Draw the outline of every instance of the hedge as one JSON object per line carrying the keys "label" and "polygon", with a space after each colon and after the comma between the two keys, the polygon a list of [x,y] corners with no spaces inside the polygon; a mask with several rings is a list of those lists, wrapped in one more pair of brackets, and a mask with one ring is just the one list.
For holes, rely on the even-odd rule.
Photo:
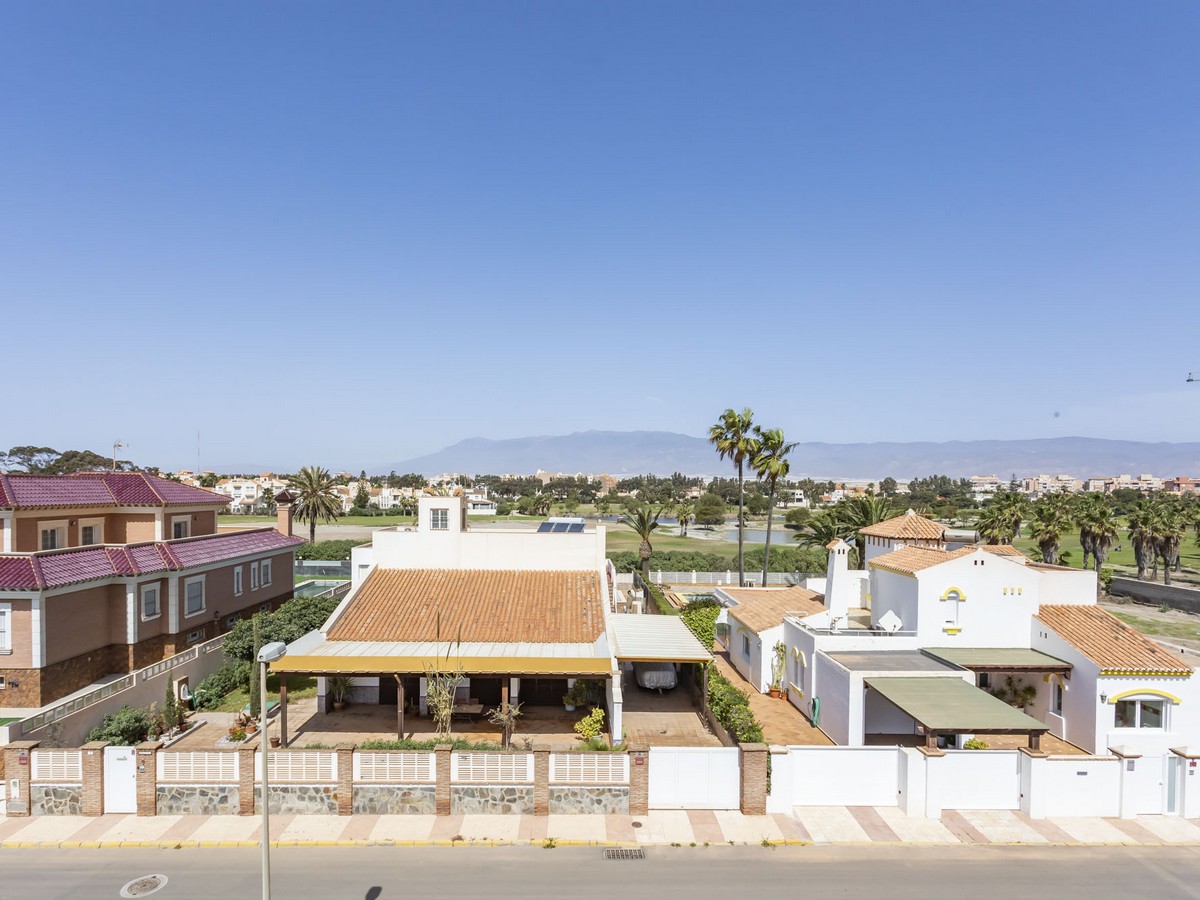
{"label": "hedge", "polygon": [[681,614],[684,621],[697,638],[706,649],[711,649],[715,638],[715,622],[722,608],[721,604],[714,600],[701,600],[689,603],[684,609]]}
{"label": "hedge", "polygon": [[708,705],[714,716],[738,743],[761,743],[764,738],[762,729],[749,706],[748,695],[734,686],[731,682],[711,667],[708,674]]}

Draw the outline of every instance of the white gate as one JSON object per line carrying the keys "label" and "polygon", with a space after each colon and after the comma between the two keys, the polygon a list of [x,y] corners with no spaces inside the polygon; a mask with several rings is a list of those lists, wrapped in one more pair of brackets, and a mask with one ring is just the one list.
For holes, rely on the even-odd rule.
{"label": "white gate", "polygon": [[1172,761],[1162,756],[1147,755],[1135,760],[1134,771],[1126,775],[1132,775],[1134,783],[1132,796],[1135,814],[1163,814],[1166,810],[1166,767]]}
{"label": "white gate", "polygon": [[137,813],[136,776],[136,756],[133,747],[118,747],[110,746],[104,748],[104,813]]}
{"label": "white gate", "polygon": [[736,748],[652,748],[649,752],[649,765],[648,806],[653,809],[738,809],[740,805],[740,751]]}

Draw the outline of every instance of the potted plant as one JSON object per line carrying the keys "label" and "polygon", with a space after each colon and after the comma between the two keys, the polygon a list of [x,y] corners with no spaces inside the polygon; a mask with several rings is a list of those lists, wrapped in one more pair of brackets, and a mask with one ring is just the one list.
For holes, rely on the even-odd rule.
{"label": "potted plant", "polygon": [[351,679],[347,676],[333,676],[328,679],[328,689],[332,699],[334,711],[341,711],[345,706],[350,692],[351,684]]}
{"label": "potted plant", "polygon": [[564,709],[569,712],[575,711],[577,707],[588,705],[591,701],[591,690],[588,682],[578,678],[563,697]]}
{"label": "potted plant", "polygon": [[779,698],[782,693],[782,687],[785,670],[786,647],[781,640],[774,645],[771,666],[772,678],[769,688],[769,693],[772,698]]}

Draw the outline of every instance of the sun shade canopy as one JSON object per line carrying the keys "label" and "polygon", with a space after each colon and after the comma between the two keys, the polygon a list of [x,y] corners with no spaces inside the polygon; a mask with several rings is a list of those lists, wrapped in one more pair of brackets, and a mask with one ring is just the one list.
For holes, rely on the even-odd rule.
{"label": "sun shade canopy", "polygon": [[1048,726],[993,696],[956,677],[894,677],[883,676],[867,678],[864,682],[932,733],[1041,733],[1050,730]]}
{"label": "sun shade canopy", "polygon": [[1070,663],[1039,651],[1025,648],[929,648],[924,651],[929,655],[972,671],[1027,671],[1041,673],[1069,673],[1073,667]]}
{"label": "sun shade canopy", "polygon": [[702,645],[681,618],[673,616],[626,614],[614,614],[609,617],[608,633],[616,658],[625,661],[704,662],[712,658],[711,652]]}

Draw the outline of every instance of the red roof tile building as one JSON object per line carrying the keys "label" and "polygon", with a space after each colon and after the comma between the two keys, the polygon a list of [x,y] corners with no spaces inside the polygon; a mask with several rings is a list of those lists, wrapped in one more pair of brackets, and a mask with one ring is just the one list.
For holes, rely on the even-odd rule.
{"label": "red roof tile building", "polygon": [[143,473],[102,472],[63,476],[0,474],[0,708],[37,708],[107,677],[144,667],[225,632],[240,616],[275,608],[293,595],[293,549],[302,540],[269,528],[218,533],[217,514],[229,499],[212,492]]}

